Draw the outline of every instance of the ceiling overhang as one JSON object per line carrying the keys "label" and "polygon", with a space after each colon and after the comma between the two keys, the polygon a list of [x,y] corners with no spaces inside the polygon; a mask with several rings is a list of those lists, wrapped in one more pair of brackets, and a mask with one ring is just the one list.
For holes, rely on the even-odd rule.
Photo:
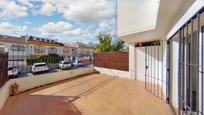
{"label": "ceiling overhang", "polygon": [[[161,0],[159,6],[157,14],[153,14],[158,16],[155,17],[154,15],[154,18],[149,18],[152,19],[154,23],[151,24],[156,25],[148,28],[148,26],[144,26],[147,27],[141,30],[140,31],[137,27],[139,22],[139,28],[142,24],[146,25],[145,21],[140,21],[138,22],[137,18],[133,21],[128,21],[128,18],[131,18],[131,16],[129,17],[122,17],[124,12],[124,11],[128,11],[127,9],[123,11],[123,10],[124,9],[119,9],[118,14],[118,34],[119,38],[129,43],[134,43],[150,41],[165,39],[167,34],[176,23],[183,15],[195,1],[196,0],[185,1],[187,0]],[[137,11],[138,10],[132,11],[131,8],[135,5],[131,5],[129,8],[129,12],[132,12],[132,15],[138,15],[140,16],[141,12]],[[129,26],[133,31],[132,32],[128,32],[126,28]],[[148,11],[151,9],[146,8],[146,11]],[[138,0],[130,0],[132,1],[138,1]],[[137,17],[139,18],[143,18],[145,17]],[[122,1],[124,0],[119,0],[119,2]],[[144,11],[142,12],[145,12],[145,9],[143,9]],[[143,1],[139,0],[139,1],[144,2]],[[120,4],[121,3],[117,4],[120,5]],[[117,7],[120,8],[120,6]],[[128,4],[123,4],[126,5]],[[123,22],[126,21],[128,22]],[[156,22],[155,20],[156,18]]]}
{"label": "ceiling overhang", "polygon": [[156,28],[156,25],[159,8],[160,2],[160,0],[118,0],[118,34],[119,36],[123,36],[140,32],[145,31],[151,30]]}

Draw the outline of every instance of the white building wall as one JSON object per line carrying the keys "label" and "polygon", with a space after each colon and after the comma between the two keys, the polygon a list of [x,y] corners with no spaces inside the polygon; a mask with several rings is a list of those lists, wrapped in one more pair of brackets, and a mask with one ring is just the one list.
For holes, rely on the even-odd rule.
{"label": "white building wall", "polygon": [[94,67],[94,69],[102,74],[110,75],[116,77],[124,78],[129,79],[131,79],[131,76],[129,71],[125,71],[113,69],[98,67]]}
{"label": "white building wall", "polygon": [[63,56],[63,47],[57,47],[57,54],[61,56]]}
{"label": "white building wall", "polygon": [[[28,55],[27,51],[28,53],[27,45],[25,44],[9,43],[5,42],[1,42],[1,44],[3,44],[5,48],[6,48],[8,52],[8,56],[9,60],[14,60],[12,61],[8,61],[8,65],[9,67],[12,66],[22,65],[26,65],[26,58]],[[23,51],[16,51],[12,50],[12,45],[17,45],[24,46],[25,48],[25,50]],[[16,61],[18,60],[23,60],[21,61]]]}
{"label": "white building wall", "polygon": [[172,42],[171,43],[171,48],[172,48],[170,52],[171,55],[170,60],[170,65],[173,65],[171,66],[170,67],[170,85],[171,83],[170,88],[170,103],[171,103],[173,107],[178,108],[178,52],[179,54],[178,49],[179,45],[178,42],[174,41]]}
{"label": "white building wall", "polygon": [[[149,82],[151,82],[151,79],[156,81],[155,84],[158,84],[160,87],[162,91],[163,97],[164,100],[166,96],[167,81],[166,76],[166,56],[166,41],[162,41],[160,46],[150,46],[148,47],[152,47],[152,51],[155,49],[154,52],[148,51],[147,54],[148,58],[149,56],[148,62],[153,64],[149,64],[149,70],[148,70],[150,74],[151,75],[147,75],[149,76],[153,75],[152,77],[148,77],[150,78]],[[135,72],[135,80],[137,80],[145,82],[145,47],[131,47],[130,52],[129,62],[130,66],[130,72]],[[155,77],[156,79],[152,78]],[[153,52],[154,54],[154,55],[152,54]],[[148,82],[147,80],[146,82]],[[153,81],[152,83],[154,83]],[[160,80],[157,80],[158,79]]]}
{"label": "white building wall", "polygon": [[[159,1],[165,4],[160,4],[159,11],[169,11],[169,15],[159,14],[157,18],[158,24],[165,20],[165,22],[159,25],[154,29],[154,23],[144,23],[149,21],[155,22],[155,17],[146,19],[144,18],[144,14],[140,15],[137,13],[133,16],[132,10],[136,9],[137,12],[142,10],[144,7],[144,11],[147,11],[146,14],[151,13],[151,14],[146,16],[155,15],[154,11],[152,7],[145,8],[149,2],[137,0],[133,1],[129,0],[118,0],[118,30],[119,28],[118,34],[121,38],[126,35],[129,36],[123,39],[130,43],[134,44],[137,40],[150,41],[154,40],[156,38],[163,38],[163,40],[167,40],[192,16],[201,8],[204,6],[204,0],[199,0],[177,1],[175,0],[170,2],[168,1]],[[171,66],[170,70],[170,102],[173,107],[177,110],[178,106],[178,50],[178,42],[174,41],[171,45],[172,45],[170,61]],[[133,76],[138,80],[145,81],[144,73],[145,75],[145,60],[144,62],[145,57],[144,48],[133,48],[131,44],[129,49],[130,55],[129,60],[130,72],[134,74]],[[161,69],[160,76],[166,79],[167,70],[166,63],[167,59],[166,58],[167,49],[166,48],[166,41],[164,41],[161,49],[163,53],[161,58],[163,59],[159,62],[161,66],[160,69]],[[152,35],[149,31],[144,34],[141,34],[141,31],[153,29],[156,30],[159,28],[159,32],[154,31]],[[147,36],[148,39],[144,40],[142,36]],[[173,10],[167,8],[172,5]],[[161,85],[166,88],[166,83]],[[174,3],[175,2],[177,7],[174,8]],[[163,93],[167,90],[163,89]],[[142,17],[142,22],[139,17]],[[135,36],[131,35],[135,33]],[[140,5],[137,7],[135,6]],[[193,22],[196,24],[198,23]],[[148,10],[151,9],[151,11]],[[180,1],[180,6],[179,4]]]}
{"label": "white building wall", "polygon": [[[172,56],[170,58],[171,65],[173,65],[172,68],[169,69],[173,70],[169,73],[171,74],[170,78],[170,102],[176,110],[178,107],[178,42],[173,42],[173,49],[171,50],[171,54]],[[130,68],[130,72],[133,71],[135,72],[135,76],[136,80],[143,81],[145,81],[145,47],[141,47],[133,48],[135,47],[130,47],[130,55],[129,59]],[[166,57],[167,53],[167,45],[166,41],[163,41],[160,47],[160,53],[159,59],[155,59],[158,60],[154,63],[159,63],[159,71],[157,67],[155,69],[153,66],[152,70],[153,70],[152,72],[157,71],[155,74],[158,78],[163,80],[164,81],[163,83],[161,82],[158,83],[162,89],[164,97],[166,97],[166,93],[167,79],[166,80],[167,70],[166,61],[167,61]],[[153,60],[156,57],[152,57]],[[151,55],[147,54],[148,55],[151,57]],[[134,65],[133,63],[135,63],[135,66]],[[151,73],[151,69],[150,71]],[[135,55],[135,58],[134,57]],[[134,61],[135,59],[135,62]]]}
{"label": "white building wall", "polygon": [[136,55],[136,63],[135,61],[136,65],[136,79],[141,81],[145,81],[145,47],[137,47],[136,49],[135,47]]}
{"label": "white building wall", "polygon": [[136,50],[134,44],[129,44],[129,70],[130,74],[129,79],[136,80],[137,75],[136,74],[137,71],[136,66]]}
{"label": "white building wall", "polygon": [[[166,79],[166,77],[164,76],[166,76],[165,72],[162,71],[166,69],[165,64],[166,57],[165,50],[165,42],[162,42],[161,46],[148,46],[153,48],[151,49],[157,49],[159,47],[159,52],[158,50],[154,50],[155,52],[148,51],[147,54],[147,55],[149,58],[149,63],[155,63],[155,67],[153,66],[152,66],[151,70],[153,71],[149,70],[151,74],[151,72],[157,76],[159,77],[157,78],[163,79],[161,78]],[[135,57],[136,63],[135,61],[136,65],[135,69],[136,73],[136,79],[141,81],[145,81],[145,47],[137,47],[136,46],[135,51],[136,59]],[[153,54],[150,53],[155,53],[155,57]]]}

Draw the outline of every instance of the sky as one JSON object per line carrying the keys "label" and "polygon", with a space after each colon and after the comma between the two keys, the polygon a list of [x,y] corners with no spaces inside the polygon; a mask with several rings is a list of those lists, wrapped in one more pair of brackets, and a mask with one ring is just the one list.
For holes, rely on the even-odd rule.
{"label": "sky", "polygon": [[114,40],[117,40],[116,14],[116,0],[0,0],[0,34],[5,35],[20,36],[25,35],[29,35],[53,39],[58,39],[58,41],[65,43],[69,43],[80,42],[87,43],[91,42],[96,43],[97,41],[97,35],[99,32],[109,34],[113,37]]}

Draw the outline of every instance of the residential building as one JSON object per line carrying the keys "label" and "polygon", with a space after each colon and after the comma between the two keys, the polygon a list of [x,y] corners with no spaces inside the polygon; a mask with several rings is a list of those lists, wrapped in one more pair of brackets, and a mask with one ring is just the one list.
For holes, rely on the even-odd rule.
{"label": "residential building", "polygon": [[4,45],[5,48],[8,49],[8,53],[9,61],[8,65],[11,66],[16,66],[27,65],[26,60],[29,57],[33,55],[43,55],[54,54],[58,54],[59,56],[63,56],[63,44],[57,42],[57,40],[52,40],[44,38],[41,38],[30,36],[15,37],[11,36],[0,35],[0,44]]}
{"label": "residential building", "polygon": [[77,56],[77,47],[75,45],[69,44],[64,44],[64,51],[63,49],[64,59],[67,60],[74,61]]}
{"label": "residential building", "polygon": [[0,44],[0,53],[4,53],[5,52],[4,45],[2,44]]}
{"label": "residential building", "polygon": [[17,37],[2,35],[0,35],[0,44],[4,45],[8,50],[9,54],[9,66],[16,66],[27,65],[26,60],[28,58],[34,55],[41,55],[56,54],[64,57],[64,60],[69,60],[73,61],[76,59],[84,60],[89,61],[87,60],[92,61],[93,57],[94,50],[93,47],[91,47],[85,44],[80,43],[74,44],[63,44],[58,42],[56,38],[55,40],[50,39],[37,37],[31,36],[25,36]]}
{"label": "residential building", "polygon": [[9,66],[20,65],[24,65],[26,64],[26,60],[25,60],[28,55],[27,43],[25,38],[21,38],[10,36],[0,35],[0,45],[1,43],[4,47],[4,48],[8,50],[8,55],[9,59],[7,60],[9,60],[8,64]]}
{"label": "residential building", "polygon": [[85,63],[88,63],[93,61],[94,49],[94,47],[87,44],[79,43],[79,42],[76,44],[77,48],[77,59],[83,60]]}
{"label": "residential building", "polygon": [[[75,44],[65,44],[64,55],[67,55],[64,57],[68,56],[69,57],[71,61],[78,60],[82,60],[86,63],[91,62],[93,61],[94,47],[87,45],[89,44],[79,43],[79,42]],[[68,52],[70,53],[65,53]]]}
{"label": "residential building", "polygon": [[[132,0],[118,0],[118,20],[118,37],[129,44],[129,67],[128,78],[130,79],[144,81],[146,90],[156,97],[166,101],[173,109],[178,114],[191,114],[204,115],[204,99],[203,95],[204,91],[203,83],[204,79],[203,68],[204,55],[203,42],[204,12],[203,14],[204,6],[204,0]],[[159,96],[160,92],[153,87],[158,85],[162,90],[162,96]]]}
{"label": "residential building", "polygon": [[63,56],[63,46],[64,46],[63,44],[58,42],[56,38],[55,40],[50,39],[37,37],[31,36],[22,36],[23,39],[24,37],[27,41],[29,47],[28,47],[30,51],[31,52],[29,52],[31,56],[31,54],[40,55],[55,54],[61,55],[59,56]]}

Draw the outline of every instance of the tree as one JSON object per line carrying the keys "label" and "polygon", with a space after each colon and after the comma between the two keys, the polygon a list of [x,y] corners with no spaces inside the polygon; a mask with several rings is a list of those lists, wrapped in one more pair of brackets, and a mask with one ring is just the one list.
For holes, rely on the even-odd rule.
{"label": "tree", "polygon": [[124,42],[125,41],[121,41],[121,40],[117,42],[113,45],[113,51],[118,52],[122,50],[123,48],[124,50],[124,45],[125,47]]}
{"label": "tree", "polygon": [[123,41],[119,41],[114,43],[112,43],[112,36],[111,38],[110,34],[104,34],[104,35],[100,33],[99,33],[98,37],[97,35],[99,42],[99,43],[96,48],[95,51],[98,52],[117,52],[121,51],[124,47],[124,43]]}

